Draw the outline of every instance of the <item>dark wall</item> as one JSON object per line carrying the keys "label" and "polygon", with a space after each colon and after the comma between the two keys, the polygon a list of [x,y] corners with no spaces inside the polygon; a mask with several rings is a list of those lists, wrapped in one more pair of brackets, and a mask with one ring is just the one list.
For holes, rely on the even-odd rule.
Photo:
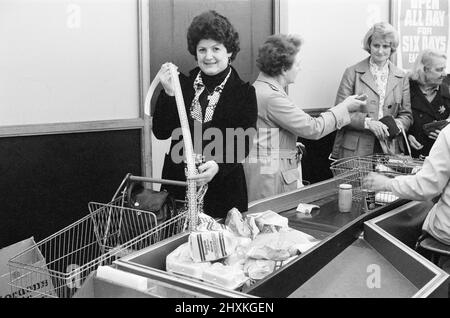
{"label": "dark wall", "polygon": [[[273,34],[273,0],[251,0],[247,1],[233,0],[197,0],[181,1],[151,0],[150,5],[150,73],[152,80],[164,62],[174,62],[179,68],[180,72],[186,74],[197,65],[193,56],[188,52],[186,36],[188,27],[195,16],[207,10],[214,10],[227,17],[234,26],[239,34],[240,42],[240,50],[232,64],[243,80],[252,83],[256,80],[259,70],[256,65],[256,60],[259,47],[269,35]],[[152,104],[154,110],[155,97]]]}
{"label": "dark wall", "polygon": [[129,172],[141,176],[141,131],[137,129],[112,131],[33,136],[10,137],[0,138],[0,195],[1,199],[0,212],[0,248],[31,236],[38,241],[52,234],[89,214],[88,201],[109,202],[124,176]]}

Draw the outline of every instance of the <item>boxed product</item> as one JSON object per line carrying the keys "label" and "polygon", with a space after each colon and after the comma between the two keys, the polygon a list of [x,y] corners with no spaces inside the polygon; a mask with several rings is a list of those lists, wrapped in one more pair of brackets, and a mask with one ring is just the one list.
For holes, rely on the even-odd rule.
{"label": "boxed product", "polygon": [[190,247],[188,243],[184,243],[177,248],[166,257],[166,271],[200,279],[202,278],[203,272],[206,269],[211,266],[211,262],[196,262],[192,259],[191,254]]}
{"label": "boxed product", "polygon": [[212,231],[194,232],[190,233],[188,240],[191,252],[192,259],[196,262],[215,261],[226,257],[230,255],[234,252],[236,245],[236,238],[232,233],[226,230],[221,231]]}
{"label": "boxed product", "polygon": [[[8,261],[15,256],[31,247],[36,246],[33,236],[24,240],[0,249],[0,298],[19,298],[38,297],[42,295],[54,295],[54,291],[52,281],[48,271],[46,261],[40,251],[37,247],[30,252],[25,253],[20,262],[29,265],[40,270],[35,272],[21,268],[19,265],[10,272]],[[9,284],[11,280],[19,287],[11,287]]]}

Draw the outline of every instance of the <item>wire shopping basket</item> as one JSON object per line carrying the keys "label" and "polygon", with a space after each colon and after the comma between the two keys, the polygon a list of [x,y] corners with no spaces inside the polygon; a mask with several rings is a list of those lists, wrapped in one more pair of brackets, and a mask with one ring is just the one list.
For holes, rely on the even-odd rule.
{"label": "wire shopping basket", "polygon": [[[377,154],[374,155],[350,157],[337,160],[331,164],[330,169],[334,177],[342,176],[345,181],[353,186],[353,200],[358,201],[362,199],[364,190],[362,187],[362,180],[371,172],[377,172],[392,178],[401,175],[409,175],[417,173],[422,167],[423,161],[418,159],[414,159],[408,156]],[[397,199],[392,193],[388,192],[384,193],[378,193],[379,203],[389,203]],[[357,173],[353,174],[349,174],[345,178],[345,174],[352,171]]]}
{"label": "wire shopping basket", "polygon": [[[110,265],[114,260],[187,230],[186,222],[188,213],[182,209],[180,213],[168,220],[158,224],[156,215],[151,212],[125,207],[123,196],[117,196],[120,189],[124,185],[123,181],[112,201],[106,204],[92,202],[88,203],[90,214],[45,239],[10,259],[8,264],[10,269],[10,285],[13,293],[22,297],[47,297],[70,298],[75,294],[89,274],[101,265]],[[159,182],[164,183],[169,180],[159,180],[127,175],[124,180],[131,178],[148,182]],[[36,255],[40,255],[43,262],[35,263]]]}

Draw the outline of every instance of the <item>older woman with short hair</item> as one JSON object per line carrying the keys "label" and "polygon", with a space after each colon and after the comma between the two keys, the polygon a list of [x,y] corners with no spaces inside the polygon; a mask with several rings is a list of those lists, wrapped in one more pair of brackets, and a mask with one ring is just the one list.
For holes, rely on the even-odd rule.
{"label": "older woman with short hair", "polygon": [[432,49],[425,49],[419,53],[413,66],[409,74],[410,81],[411,103],[412,111],[414,122],[408,132],[408,139],[411,146],[412,155],[417,158],[428,156],[431,148],[440,132],[440,128],[429,132],[423,128],[424,124],[430,123],[434,121],[448,120],[450,113],[450,98],[449,83],[444,81],[447,75],[446,70],[447,57],[445,53]]}
{"label": "older woman with short hair", "polygon": [[301,38],[294,35],[277,34],[269,37],[260,48],[257,60],[257,65],[261,72],[254,84],[258,103],[257,134],[254,139],[253,147],[248,159],[244,165],[250,202],[251,201],[296,189],[301,180],[300,165],[301,154],[297,150],[297,137],[312,139],[318,139],[345,125],[350,122],[350,112],[361,109],[359,108],[366,103],[353,96],[349,97],[337,106],[331,108],[316,118],[309,115],[290,99],[285,90],[288,85],[295,82],[297,75],[301,68],[300,48],[302,44]]}
{"label": "older woman with short hair", "polygon": [[345,70],[337,93],[336,105],[349,96],[355,94],[367,94],[367,109],[363,112],[356,112],[351,115],[351,123],[343,129],[339,130],[336,135],[331,155],[332,160],[353,156],[361,156],[381,153],[398,154],[406,150],[402,137],[400,136],[401,130],[407,131],[412,123],[412,116],[409,91],[409,82],[405,73],[394,65],[389,59],[395,53],[399,43],[399,37],[397,32],[389,23],[380,22],[373,25],[368,31],[363,40],[363,48],[371,55]]}
{"label": "older woman with short hair", "polygon": [[[188,49],[199,65],[186,76],[180,73],[180,82],[195,151],[205,156],[205,162],[198,167],[199,173],[192,178],[196,180],[198,185],[208,184],[208,189],[204,197],[204,212],[214,217],[221,218],[225,217],[230,209],[235,208],[245,212],[248,207],[247,191],[242,162],[249,153],[251,142],[251,136],[243,136],[238,146],[233,136],[229,137],[229,132],[255,130],[257,109],[255,90],[249,83],[241,80],[237,72],[231,65],[239,50],[239,35],[227,18],[214,11],[206,11],[195,17],[188,29],[187,35]],[[180,157],[181,143],[179,132],[180,124],[169,65],[166,63],[161,66],[161,82],[164,88],[159,95],[153,116],[153,132],[158,139],[172,138],[169,154],[165,156],[162,178],[173,180],[186,180],[184,163]],[[178,199],[185,200],[186,188],[166,185],[163,187]]]}

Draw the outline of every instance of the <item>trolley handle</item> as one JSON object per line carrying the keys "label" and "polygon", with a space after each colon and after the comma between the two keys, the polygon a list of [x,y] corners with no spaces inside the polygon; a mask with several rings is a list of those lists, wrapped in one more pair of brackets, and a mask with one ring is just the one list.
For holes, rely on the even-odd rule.
{"label": "trolley handle", "polygon": [[134,176],[130,173],[128,173],[124,178],[121,183],[119,187],[117,189],[111,201],[114,201],[117,197],[121,190],[127,183],[129,181],[139,181],[151,183],[156,183],[172,185],[181,186],[186,187],[188,182],[163,179],[159,179],[146,177],[138,176]]}
{"label": "trolley handle", "polygon": [[153,178],[138,176],[129,175],[128,178],[131,181],[138,181],[152,183],[156,183],[172,185],[187,187],[187,182],[164,179]]}

